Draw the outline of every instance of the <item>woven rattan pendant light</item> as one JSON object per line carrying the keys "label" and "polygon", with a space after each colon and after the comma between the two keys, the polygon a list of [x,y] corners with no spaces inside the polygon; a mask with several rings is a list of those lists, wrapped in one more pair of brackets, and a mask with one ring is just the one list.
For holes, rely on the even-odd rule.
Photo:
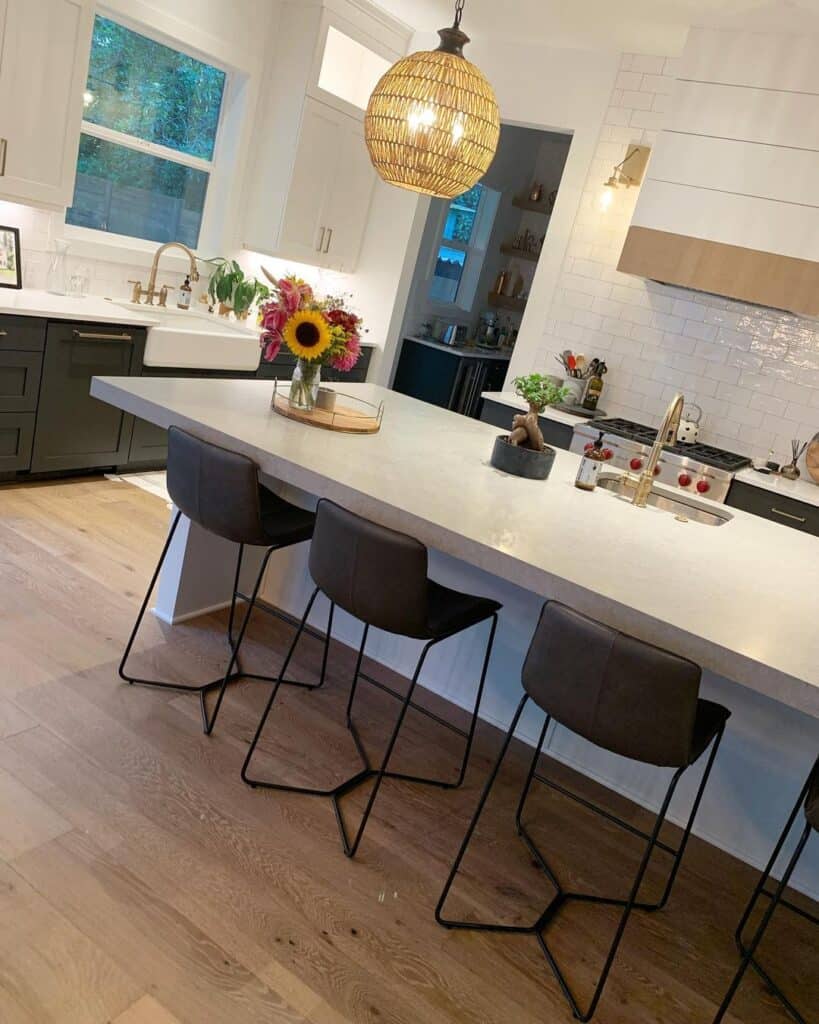
{"label": "woven rattan pendant light", "polygon": [[380,176],[388,183],[414,191],[442,198],[454,198],[473,187],[487,170],[495,153],[499,136],[499,110],[492,88],[480,70],[463,56],[463,47],[470,39],[459,27],[465,0],[457,0],[453,27],[439,30],[441,42],[437,50],[417,52],[399,60],[379,81],[370,98],[365,118],[365,138],[372,162]]}

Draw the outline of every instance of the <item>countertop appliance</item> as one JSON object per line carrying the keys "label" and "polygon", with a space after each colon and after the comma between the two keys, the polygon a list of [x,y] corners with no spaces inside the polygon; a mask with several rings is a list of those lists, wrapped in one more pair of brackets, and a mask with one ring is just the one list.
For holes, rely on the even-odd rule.
{"label": "countertop appliance", "polygon": [[[696,493],[718,502],[724,502],[735,473],[750,464],[751,458],[700,443],[689,444],[679,443],[664,449],[655,473],[657,481],[666,486]],[[570,451],[580,454],[593,445],[601,430],[604,434],[604,451],[606,460],[619,469],[639,473],[648,457],[657,432],[654,428],[620,418],[597,419],[575,426]]]}

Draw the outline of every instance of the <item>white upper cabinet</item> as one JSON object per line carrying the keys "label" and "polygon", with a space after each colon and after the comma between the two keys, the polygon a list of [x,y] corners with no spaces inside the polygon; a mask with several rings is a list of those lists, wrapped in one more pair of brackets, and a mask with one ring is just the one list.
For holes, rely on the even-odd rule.
{"label": "white upper cabinet", "polygon": [[363,118],[370,93],[381,75],[406,51],[410,33],[404,27],[361,0],[304,0],[283,4],[270,70],[263,86],[246,189],[243,244],[246,248],[310,264],[348,272],[355,269],[367,220],[376,175],[370,162],[363,136]]}
{"label": "white upper cabinet", "polygon": [[92,8],[83,0],[0,0],[0,18],[2,22],[2,48],[0,52],[0,198],[58,208],[69,206],[72,201],[93,18]]}

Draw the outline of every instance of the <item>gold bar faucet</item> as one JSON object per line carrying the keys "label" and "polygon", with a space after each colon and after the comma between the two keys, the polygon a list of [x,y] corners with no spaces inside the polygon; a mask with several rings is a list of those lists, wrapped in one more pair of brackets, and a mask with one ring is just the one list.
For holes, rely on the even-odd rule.
{"label": "gold bar faucet", "polygon": [[132,302],[139,303],[144,295],[146,305],[153,305],[154,296],[159,296],[159,306],[165,307],[168,289],[164,285],[157,293],[156,286],[159,258],[168,249],[174,247],[182,249],[188,256],[190,261],[190,267],[189,274],[191,281],[199,281],[199,274],[194,253],[183,243],[177,241],[173,241],[159,246],[154,255],[147,285],[145,289],[142,288],[141,281],[128,281],[133,285],[132,296]]}
{"label": "gold bar faucet", "polygon": [[634,495],[631,503],[638,507],[645,507],[654,482],[655,470],[662,453],[663,448],[667,445],[672,445],[676,443],[685,400],[682,394],[677,394],[672,400],[668,407],[647,461],[639,477],[635,479],[627,473],[628,485],[634,487]]}

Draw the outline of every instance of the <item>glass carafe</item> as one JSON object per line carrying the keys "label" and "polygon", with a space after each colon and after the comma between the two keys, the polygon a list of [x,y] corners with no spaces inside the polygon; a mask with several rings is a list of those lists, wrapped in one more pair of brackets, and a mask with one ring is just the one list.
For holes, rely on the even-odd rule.
{"label": "glass carafe", "polygon": [[64,240],[58,239],[54,241],[55,249],[48,270],[46,282],[46,289],[50,294],[65,295],[68,290],[67,255],[70,244]]}

